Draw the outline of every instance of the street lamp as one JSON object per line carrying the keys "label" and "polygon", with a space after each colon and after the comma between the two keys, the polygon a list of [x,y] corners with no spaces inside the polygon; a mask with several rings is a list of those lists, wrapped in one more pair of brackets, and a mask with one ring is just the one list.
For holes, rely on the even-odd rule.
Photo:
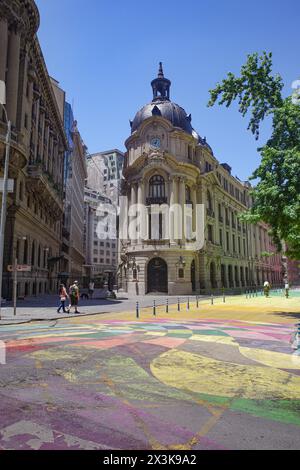
{"label": "street lamp", "polygon": [[1,312],[2,290],[3,266],[4,237],[5,233],[6,213],[7,200],[8,186],[8,177],[9,159],[11,136],[11,122],[8,118],[7,113],[5,106],[6,102],[5,91],[5,83],[1,79],[0,84],[0,104],[3,108],[7,124],[7,132],[5,142],[6,149],[5,158],[5,162],[3,182],[2,204],[1,211],[0,234],[0,320],[1,318]]}

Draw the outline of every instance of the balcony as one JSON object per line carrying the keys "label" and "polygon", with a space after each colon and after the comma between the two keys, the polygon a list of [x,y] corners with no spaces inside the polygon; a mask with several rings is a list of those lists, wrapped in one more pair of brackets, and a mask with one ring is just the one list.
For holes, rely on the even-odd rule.
{"label": "balcony", "polygon": [[28,165],[27,170],[28,174],[26,184],[28,190],[34,192],[36,197],[39,197],[44,200],[45,204],[49,207],[51,207],[54,218],[57,220],[60,218],[63,210],[62,200],[62,196],[56,185],[46,173],[43,169],[41,163],[34,163]]}
{"label": "balcony", "polygon": [[146,198],[146,205],[148,206],[158,204],[158,205],[162,204],[166,204],[167,202],[167,197],[150,197]]}

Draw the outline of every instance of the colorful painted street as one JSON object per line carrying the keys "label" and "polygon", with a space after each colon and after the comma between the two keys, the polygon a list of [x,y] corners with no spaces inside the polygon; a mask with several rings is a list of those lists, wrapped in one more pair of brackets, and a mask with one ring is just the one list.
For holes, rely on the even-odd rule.
{"label": "colorful painted street", "polygon": [[0,449],[178,449],[298,449],[300,445],[300,354],[291,348],[290,339],[300,315],[299,299],[263,298],[249,300],[239,297],[226,299],[225,305],[219,298],[212,306],[209,300],[202,301],[198,309],[194,301],[189,308],[183,303],[179,313],[173,304],[166,313],[164,306],[157,307],[155,317],[151,308],[141,310],[139,319],[134,311],[14,325],[1,325],[0,330],[1,341],[5,343],[6,363],[0,366],[1,398]]}

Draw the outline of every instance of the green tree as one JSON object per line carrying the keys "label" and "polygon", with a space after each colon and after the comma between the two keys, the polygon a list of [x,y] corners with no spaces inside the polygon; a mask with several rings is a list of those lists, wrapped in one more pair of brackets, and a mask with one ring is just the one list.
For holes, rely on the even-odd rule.
{"label": "green tree", "polygon": [[239,78],[230,72],[225,79],[210,91],[210,98],[208,106],[212,106],[216,103],[229,107],[233,101],[238,100],[239,110],[243,116],[250,115],[248,128],[258,140],[260,125],[267,115],[272,115],[272,135],[264,146],[258,149],[261,155],[261,161],[259,166],[254,172],[250,179],[258,179],[258,182],[251,191],[253,199],[253,206],[241,217],[245,220],[254,223],[261,220],[272,226],[270,232],[279,251],[283,248],[280,241],[284,240],[288,248],[287,253],[291,258],[300,259],[300,106],[295,99],[290,97],[284,98],[282,94],[283,83],[280,75],[272,75],[272,54],[264,52],[261,57],[256,53],[248,56],[246,64],[242,66]]}

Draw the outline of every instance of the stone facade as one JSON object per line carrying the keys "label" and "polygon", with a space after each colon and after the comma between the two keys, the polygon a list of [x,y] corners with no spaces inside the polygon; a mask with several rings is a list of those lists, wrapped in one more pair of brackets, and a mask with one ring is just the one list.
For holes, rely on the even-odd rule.
{"label": "stone facade", "polygon": [[[123,194],[127,200],[127,212],[124,219],[128,226],[122,243],[123,249],[121,268],[122,287],[126,286],[130,294],[143,295],[150,292],[164,292],[170,295],[179,295],[225,288],[238,289],[248,286],[261,286],[265,280],[282,285],[283,270],[280,255],[275,253],[275,249],[268,234],[268,227],[261,222],[255,226],[240,221],[238,216],[252,204],[249,192],[250,184],[232,176],[229,164],[219,164],[205,138],[201,138],[191,126],[191,117],[179,106],[171,102],[169,96],[170,81],[165,79],[160,65],[158,77],[152,81],[153,101],[139,111],[131,124],[132,132],[126,143],[127,151],[125,160]],[[155,204],[163,213],[163,206],[169,207],[175,204],[183,214],[185,205],[193,209],[198,205],[202,205],[204,233],[202,246],[197,247],[183,231],[183,220],[178,222],[170,212],[165,222],[164,216],[157,216],[159,232],[155,233],[150,207]],[[194,209],[190,218],[191,229],[198,230]],[[139,218],[134,208],[136,204],[145,206],[146,210],[138,209]],[[163,236],[163,223],[168,224],[168,236]],[[137,224],[139,231],[138,237],[132,236],[136,232]],[[266,256],[267,252],[275,255]]]}
{"label": "stone facade", "polygon": [[[61,237],[63,210],[63,164],[67,143],[61,117],[36,33],[39,25],[39,13],[33,0],[2,0],[0,4],[0,79],[5,81],[7,90],[6,105],[8,118],[12,123],[12,137],[10,158],[9,175],[14,181],[14,192],[8,196],[7,215],[4,254],[3,297],[11,297],[12,285],[12,276],[7,270],[7,265],[12,265],[17,258],[19,264],[29,264],[32,268],[31,272],[19,273],[18,294],[22,296],[57,291],[59,264],[61,253]],[[0,137],[1,174],[3,175],[5,148],[3,137]],[[5,135],[7,126],[4,115],[0,112],[0,135]]]}

